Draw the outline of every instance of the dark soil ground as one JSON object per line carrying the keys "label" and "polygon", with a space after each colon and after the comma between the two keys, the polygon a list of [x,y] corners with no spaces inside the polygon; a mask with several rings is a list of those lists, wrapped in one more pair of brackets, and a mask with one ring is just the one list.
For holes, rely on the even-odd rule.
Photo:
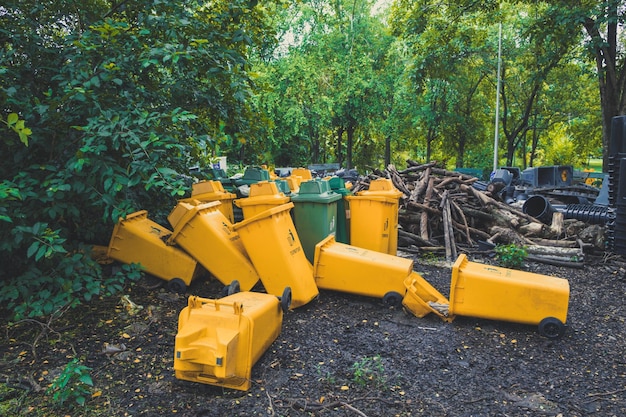
{"label": "dark soil ground", "polygon": [[[0,414],[7,416],[163,416],[568,416],[626,416],[626,336],[624,300],[626,282],[621,262],[597,257],[582,270],[527,263],[525,270],[569,279],[571,289],[567,329],[563,338],[555,340],[541,337],[534,326],[464,317],[447,324],[432,314],[419,319],[398,308],[386,308],[380,300],[323,290],[316,301],[285,314],[280,336],[252,368],[252,388],[245,392],[175,379],[173,369],[173,351],[179,313],[188,299],[154,287],[155,280],[147,277],[124,291],[131,301],[143,307],[132,316],[120,297],[98,300],[72,310],[48,324],[29,321],[11,324],[2,319]],[[94,384],[85,406],[72,407],[71,397],[62,407],[55,406],[46,389],[72,358],[79,358],[88,368]],[[426,262],[417,257],[414,268],[447,297],[450,283],[450,268],[434,261]],[[194,281],[187,293],[214,298],[220,295],[223,285],[212,279]],[[109,349],[124,344],[124,352],[103,354],[108,344]],[[479,255],[470,258],[477,262],[493,262]]]}

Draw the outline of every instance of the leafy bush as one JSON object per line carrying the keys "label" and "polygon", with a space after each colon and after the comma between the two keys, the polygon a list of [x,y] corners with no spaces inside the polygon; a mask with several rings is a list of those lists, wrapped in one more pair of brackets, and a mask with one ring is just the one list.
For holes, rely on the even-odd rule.
{"label": "leafy bush", "polygon": [[46,393],[51,394],[54,402],[61,406],[68,400],[75,401],[68,406],[72,409],[76,404],[80,406],[84,406],[87,399],[91,392],[91,388],[93,385],[93,381],[89,373],[90,368],[81,364],[76,358],[69,362],[59,376],[53,382],[48,389]]}
{"label": "leafy bush", "polygon": [[13,314],[13,320],[19,320],[26,317],[39,317],[51,315],[65,307],[75,307],[84,301],[88,302],[95,296],[108,296],[118,293],[130,282],[136,281],[141,275],[141,269],[136,265],[122,265],[119,271],[111,274],[105,274],[100,266],[91,256],[89,248],[85,247],[82,251],[62,256],[52,256],[44,261],[34,263],[18,277],[0,282],[0,303],[8,308]]}
{"label": "leafy bush", "polygon": [[51,314],[59,308],[121,289],[126,280],[138,277],[138,269],[126,266],[122,272],[108,277],[89,255],[87,243],[106,245],[117,219],[140,209],[148,210],[155,221],[162,223],[177,200],[189,190],[188,165],[207,164],[219,141],[240,135],[249,123],[251,85],[246,69],[248,48],[270,31],[265,25],[265,10],[246,1],[186,2],[184,9],[178,2],[149,0],[127,3],[113,10],[108,2],[91,2],[75,7],[65,1],[51,0],[44,5],[34,0],[8,0],[3,2],[0,26],[0,144],[0,251],[4,255],[0,272],[0,302],[13,311],[16,318]]}
{"label": "leafy bush", "polygon": [[526,248],[522,246],[518,246],[514,244],[510,244],[506,245],[497,245],[495,249],[497,259],[502,266],[507,268],[518,269],[521,267],[526,258],[528,254]]}

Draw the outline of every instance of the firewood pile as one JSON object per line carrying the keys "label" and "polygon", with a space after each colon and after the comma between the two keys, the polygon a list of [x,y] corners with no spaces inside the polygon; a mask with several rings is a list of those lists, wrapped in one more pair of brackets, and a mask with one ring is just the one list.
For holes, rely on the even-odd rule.
{"label": "firewood pile", "polygon": [[513,244],[526,247],[529,260],[564,266],[583,267],[585,255],[603,247],[604,226],[590,225],[578,220],[563,218],[563,213],[553,213],[552,223],[548,225],[524,213],[522,208],[499,200],[497,194],[490,191],[481,191],[472,186],[478,178],[438,167],[436,162],[421,164],[408,159],[407,168],[399,171],[391,164],[384,171],[376,170],[367,177],[356,182],[351,190],[355,193],[368,188],[370,180],[382,177],[391,179],[396,188],[403,193],[399,205],[399,248],[411,252],[432,252],[445,253],[446,260],[453,261],[460,252],[492,251],[497,245]]}

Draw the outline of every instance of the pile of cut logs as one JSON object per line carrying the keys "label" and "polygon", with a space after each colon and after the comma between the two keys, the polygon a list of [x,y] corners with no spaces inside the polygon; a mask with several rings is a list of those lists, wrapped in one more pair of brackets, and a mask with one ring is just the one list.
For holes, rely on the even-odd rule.
{"label": "pile of cut logs", "polygon": [[436,162],[421,164],[408,160],[406,169],[399,171],[391,164],[384,171],[376,170],[367,177],[361,179],[354,184],[352,191],[357,192],[367,188],[370,180],[382,177],[391,179],[396,188],[403,193],[399,205],[399,245],[402,250],[413,252],[444,252],[447,260],[454,261],[459,251],[468,252],[490,251],[497,245],[513,244],[526,247],[528,259],[561,266],[582,267],[586,253],[603,247],[604,227],[585,223],[575,219],[564,219],[562,213],[554,213],[551,224],[547,225],[523,212],[521,208],[500,201],[497,195],[487,191],[481,191],[472,186],[477,178],[438,167]]}

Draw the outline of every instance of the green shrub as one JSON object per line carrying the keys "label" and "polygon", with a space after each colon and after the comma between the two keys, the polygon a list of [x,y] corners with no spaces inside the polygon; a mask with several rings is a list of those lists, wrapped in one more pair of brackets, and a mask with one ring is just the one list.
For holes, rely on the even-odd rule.
{"label": "green shrub", "polygon": [[[71,254],[67,254],[63,251],[54,252],[54,244],[52,244],[52,253],[46,258],[47,250],[51,248],[49,244],[41,244],[38,248],[46,248],[39,262],[35,262],[20,275],[12,279],[0,281],[0,303],[12,313],[14,321],[27,317],[41,317],[51,315],[65,307],[75,307],[84,301],[89,302],[94,296],[108,296],[118,293],[130,282],[138,280],[141,275],[141,271],[137,265],[123,265],[119,271],[111,274],[105,274],[100,266],[91,256],[89,248],[85,247]],[[40,253],[38,249],[31,254],[31,258],[35,258]]]}
{"label": "green shrub", "polygon": [[497,245],[495,249],[497,259],[500,265],[507,268],[519,269],[527,257],[528,254],[526,248],[523,246],[518,246],[514,244],[509,244],[507,245]]}
{"label": "green shrub", "polygon": [[55,403],[60,406],[64,405],[67,400],[74,400],[67,406],[73,408],[75,405],[84,406],[87,399],[91,393],[91,387],[93,387],[93,381],[89,373],[90,368],[81,364],[76,358],[69,362],[61,373],[53,382],[47,390],[47,394],[52,394],[52,398]]}

